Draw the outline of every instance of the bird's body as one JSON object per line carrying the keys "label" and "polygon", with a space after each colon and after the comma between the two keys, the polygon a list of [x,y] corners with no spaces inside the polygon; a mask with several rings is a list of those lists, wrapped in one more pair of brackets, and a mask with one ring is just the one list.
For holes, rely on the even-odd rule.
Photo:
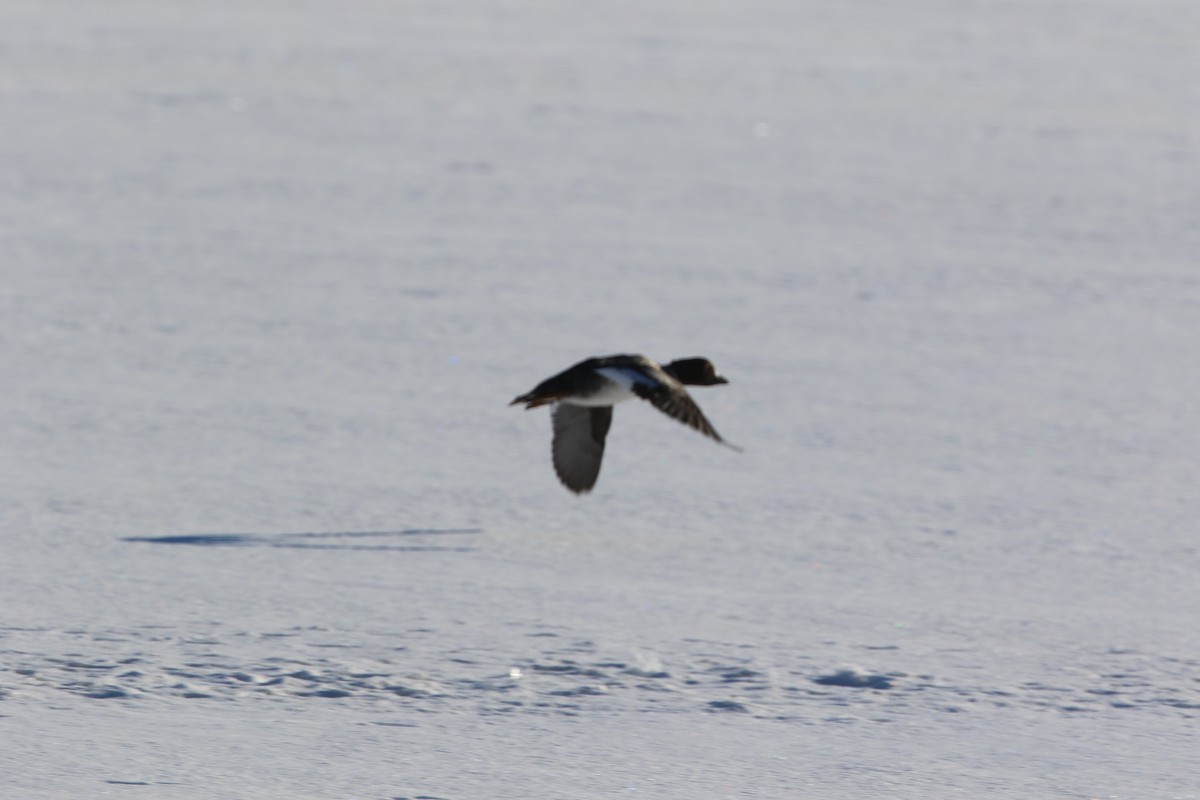
{"label": "bird's body", "polygon": [[728,383],[705,358],[679,359],[663,366],[641,355],[615,355],[588,359],[542,382],[531,391],[514,399],[511,404],[524,403],[527,410],[552,403],[553,442],[552,451],[556,473],[566,487],[577,494],[590,491],[597,479],[602,460],[606,436],[611,425],[613,405],[637,397],[648,401],[661,411],[720,443],[726,444],[690,397],[683,385],[715,385]]}
{"label": "bird's body", "polygon": [[599,367],[594,370],[595,375],[602,379],[595,392],[590,394],[582,394],[562,399],[562,401],[585,407],[597,407],[610,406],[636,397],[634,387],[639,384],[645,385],[651,382],[642,373],[634,368],[611,366],[607,367]]}

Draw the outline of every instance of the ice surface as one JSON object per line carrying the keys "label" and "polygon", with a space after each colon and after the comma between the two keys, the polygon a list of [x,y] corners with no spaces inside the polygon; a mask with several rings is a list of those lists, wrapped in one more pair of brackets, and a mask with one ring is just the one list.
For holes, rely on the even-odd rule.
{"label": "ice surface", "polygon": [[[1183,2],[705,2],[329,3],[13,2],[0,5],[0,526],[0,796],[18,798],[125,796],[168,798],[1200,797],[1200,698],[1200,347],[1199,8]],[[716,447],[640,403],[618,407],[597,491],[581,499],[560,488],[550,467],[548,414],[507,407],[511,396],[587,355],[709,356],[732,384],[695,390],[708,418],[746,453]]]}

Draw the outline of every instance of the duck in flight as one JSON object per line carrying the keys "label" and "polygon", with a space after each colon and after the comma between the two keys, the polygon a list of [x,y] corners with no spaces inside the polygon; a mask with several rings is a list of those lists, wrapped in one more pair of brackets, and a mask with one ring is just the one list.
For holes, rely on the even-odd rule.
{"label": "duck in flight", "polygon": [[540,383],[531,391],[515,398],[510,405],[523,404],[528,409],[550,404],[553,428],[552,454],[555,471],[565,487],[576,493],[589,492],[596,483],[615,404],[634,397],[647,400],[662,412],[691,427],[719,443],[737,449],[722,439],[687,392],[683,385],[709,386],[728,383],[708,359],[699,357],[680,359],[661,365],[641,355],[615,355],[584,360]]}

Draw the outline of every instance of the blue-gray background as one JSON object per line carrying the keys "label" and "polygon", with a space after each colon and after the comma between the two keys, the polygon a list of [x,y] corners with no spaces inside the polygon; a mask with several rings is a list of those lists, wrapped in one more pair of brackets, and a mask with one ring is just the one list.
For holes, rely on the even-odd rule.
{"label": "blue-gray background", "polygon": [[[1200,559],[1197,549],[1200,340],[1200,10],[1183,2],[515,2],[55,2],[0,7],[0,522],[0,765],[6,792],[28,798],[97,796],[226,797],[1197,797]],[[710,356],[733,383],[695,394],[711,420],[744,454],[720,448],[645,407],[619,407],[597,492],[578,499],[552,477],[547,415],[505,407],[510,398],[581,357],[612,352]]]}

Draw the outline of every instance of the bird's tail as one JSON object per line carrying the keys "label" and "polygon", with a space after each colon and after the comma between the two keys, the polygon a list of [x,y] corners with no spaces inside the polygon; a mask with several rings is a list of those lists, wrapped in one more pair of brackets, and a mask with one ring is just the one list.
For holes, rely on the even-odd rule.
{"label": "bird's tail", "polygon": [[538,395],[532,392],[517,396],[509,405],[515,405],[524,403],[526,410],[553,403],[557,401],[559,395]]}

